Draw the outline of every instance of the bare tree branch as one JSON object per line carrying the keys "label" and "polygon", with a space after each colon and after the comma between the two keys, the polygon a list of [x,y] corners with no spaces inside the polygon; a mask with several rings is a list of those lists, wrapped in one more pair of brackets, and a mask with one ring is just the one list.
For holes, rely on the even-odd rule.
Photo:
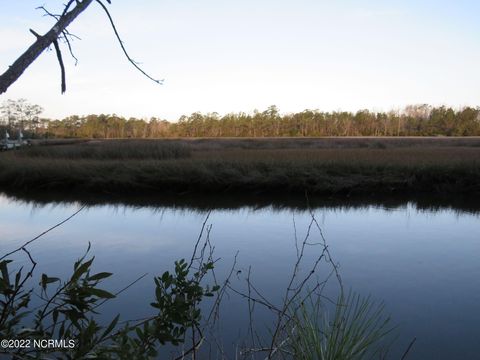
{"label": "bare tree branch", "polygon": [[23,250],[24,252],[25,247],[40,238],[44,235],[50,232],[58,227],[62,225],[74,217],[84,209],[87,207],[84,205],[79,209],[67,218],[46,230],[32,239],[26,242],[22,245],[16,249],[7,253],[1,257],[0,256],[0,261],[15,253]]}
{"label": "bare tree branch", "polygon": [[66,89],[66,82],[65,67],[63,61],[61,50],[57,40],[54,40],[53,43],[56,53],[60,68],[61,72],[61,94],[65,93]]}
{"label": "bare tree branch", "polygon": [[[79,37],[71,33],[66,29],[65,28],[62,32],[62,37],[68,48],[69,52],[71,56],[75,61],[75,65],[79,64],[78,63],[78,58],[74,55],[72,47],[69,38],[73,39],[74,38],[81,40],[80,39]],[[62,15],[54,14],[52,13],[47,9],[43,6],[37,7],[36,9],[45,11],[44,12],[44,16],[48,16],[53,18],[57,21],[66,13],[73,2],[73,0],[71,0],[66,4],[63,12]],[[58,59],[58,54],[59,52],[57,50],[57,57]],[[60,52],[60,56],[61,58],[61,54]],[[33,32],[32,30],[29,31]],[[36,34],[35,35],[38,37]],[[63,85],[62,88],[63,89]]]}
{"label": "bare tree branch", "polygon": [[[49,11],[43,6],[36,8],[44,11],[45,15],[54,18],[56,23],[45,35],[41,36],[33,32],[37,38],[35,42],[0,76],[0,94],[4,93],[24,72],[38,57],[43,51],[53,44],[60,67],[61,73],[61,92],[64,93],[66,89],[66,83],[65,68],[59,44],[57,39],[64,39],[70,53],[77,64],[78,60],[73,53],[70,40],[76,36],[68,32],[67,28],[75,18],[87,8],[94,0],[69,0],[64,6],[62,14],[56,14]],[[126,57],[131,64],[146,77],[158,84],[162,84],[164,80],[159,80],[154,78],[147,73],[131,58],[124,45],[109,11],[102,1],[96,0],[102,8],[107,16],[123,52]],[[70,11],[71,5],[76,4],[74,8]],[[106,1],[110,4],[110,0]]]}
{"label": "bare tree branch", "polygon": [[[4,93],[24,72],[38,57],[41,53],[57,40],[62,33],[71,22],[91,4],[93,0],[76,1],[76,6],[70,11],[63,14],[52,28],[44,35],[40,37],[11,65],[7,71],[0,75],[0,94]],[[72,4],[70,1],[68,5]]]}
{"label": "bare tree branch", "polygon": [[72,47],[70,41],[69,37],[74,37],[79,39],[78,37],[74,35],[69,33],[68,31],[64,31],[63,33],[63,37],[65,42],[67,45],[70,55],[75,61],[75,65],[79,64],[78,63],[78,58],[74,55]]}
{"label": "bare tree branch", "polygon": [[[100,0],[96,0],[97,3],[102,7],[106,14],[108,18],[118,41],[124,54],[130,63],[145,76],[149,79],[153,81],[158,84],[163,84],[163,78],[162,80],[156,79],[151,76],[144,71],[141,67],[139,67],[137,62],[132,59],[126,50],[122,40],[117,30],[114,22],[112,17],[107,8]],[[110,3],[108,0],[106,1]]]}

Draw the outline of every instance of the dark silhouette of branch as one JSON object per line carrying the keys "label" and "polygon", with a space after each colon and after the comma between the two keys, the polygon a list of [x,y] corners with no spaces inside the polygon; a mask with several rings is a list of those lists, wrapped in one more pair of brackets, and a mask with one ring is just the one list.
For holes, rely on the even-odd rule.
{"label": "dark silhouette of branch", "polygon": [[[158,84],[163,84],[163,79],[159,80],[154,78],[148,74],[140,67],[139,66],[137,62],[132,59],[128,53],[118,32],[112,17],[107,8],[100,0],[96,0],[96,1],[102,8],[105,12],[108,18],[118,41],[124,54],[130,63],[145,76],[149,79],[153,81]],[[108,0],[106,1],[110,3]]]}
{"label": "dark silhouette of branch", "polygon": [[44,6],[42,6],[35,8],[38,10],[42,10],[46,13],[45,14],[44,16],[48,16],[52,17],[57,21],[59,20],[62,15],[54,14],[47,10]]}
{"label": "dark silhouette of branch", "polygon": [[69,0],[67,4],[65,4],[65,6],[61,16],[64,16],[68,11],[70,7],[76,0]]}
{"label": "dark silhouette of branch", "polygon": [[66,82],[65,67],[63,61],[61,50],[57,40],[54,40],[53,43],[56,53],[59,64],[61,71],[61,94],[65,93],[66,89]]}
{"label": "dark silhouette of branch", "polygon": [[[65,68],[59,44],[57,39],[64,39],[70,53],[77,64],[78,59],[74,56],[70,40],[77,37],[68,32],[67,28],[75,18],[87,8],[94,0],[69,0],[65,5],[64,9],[61,15],[50,12],[43,6],[36,8],[44,11],[46,16],[52,17],[57,22],[45,35],[41,36],[32,31],[36,37],[36,41],[0,76],[0,94],[4,93],[24,72],[40,55],[43,51],[53,45],[55,49],[61,72],[61,91],[63,94],[66,90],[66,81]],[[147,78],[158,84],[162,84],[164,80],[159,80],[154,78],[148,74],[131,58],[124,45],[118,32],[112,17],[105,5],[99,0],[95,1],[102,7],[108,18],[124,54],[130,63]],[[74,8],[70,10],[71,6],[75,3],[76,4]],[[105,0],[110,4],[110,0]]]}
{"label": "dark silhouette of branch", "polygon": [[414,344],[416,340],[416,337],[414,337],[412,341],[409,344],[406,350],[402,356],[401,359],[402,360],[406,359],[407,356]]}
{"label": "dark silhouette of branch", "polygon": [[[61,50],[57,40],[55,39],[53,42],[60,68],[61,72],[61,93],[63,94],[66,90],[66,80],[65,67],[63,61]],[[62,33],[67,43],[70,50],[70,52],[75,59],[76,59],[72,52],[69,41],[67,35],[67,34],[64,30]],[[35,30],[30,29],[30,31],[33,35],[37,37],[37,39],[41,37],[39,34],[34,31]],[[57,19],[58,17],[59,16],[55,15],[49,13],[42,7],[47,13],[49,15]]]}
{"label": "dark silhouette of branch", "polygon": [[33,258],[30,252],[25,248],[30,244],[49,232],[62,225],[71,219],[75,216],[85,208],[83,205],[81,208],[67,218],[46,230],[25,243],[16,249],[0,257],[0,261],[17,252],[22,251],[26,253],[31,263],[31,268],[27,274],[16,288],[15,292],[10,296],[8,301],[4,305],[2,312],[0,316],[0,325],[5,321],[9,309],[12,305],[15,300],[17,295],[21,290],[25,284],[28,279],[33,276],[33,272],[36,267],[37,263]]}
{"label": "dark silhouette of branch", "polygon": [[[4,93],[24,72],[38,57],[42,52],[55,42],[66,28],[79,15],[91,4],[93,0],[85,0],[81,1],[76,1],[76,6],[70,11],[64,13],[50,30],[45,35],[38,37],[34,43],[0,76],[0,94]],[[66,5],[70,6],[71,2]]]}
{"label": "dark silhouette of branch", "polygon": [[70,41],[69,36],[78,38],[78,37],[74,35],[67,32],[64,32],[64,40],[67,45],[70,55],[75,61],[75,65],[79,64],[78,63],[78,58],[74,55],[72,47]]}
{"label": "dark silhouette of branch", "polygon": [[[75,65],[79,64],[78,63],[78,58],[74,55],[72,47],[70,41],[71,39],[75,38],[80,40],[81,39],[77,36],[71,33],[66,29],[65,28],[62,32],[62,37],[64,41],[68,48],[69,52],[71,56],[75,61]],[[37,7],[36,9],[45,11],[45,16],[48,16],[53,18],[57,21],[67,12],[70,6],[73,2],[73,0],[70,1],[70,2],[66,4],[63,12],[62,15],[54,14],[52,13],[47,9],[43,6]],[[57,52],[57,59],[58,57],[58,50]],[[64,71],[61,73],[64,74]],[[32,30],[29,31],[33,32]],[[64,92],[63,90],[62,93]]]}
{"label": "dark silhouette of branch", "polygon": [[16,249],[6,254],[0,258],[0,261],[15,253],[23,250],[23,252],[26,246],[27,246],[49,232],[62,225],[74,217],[83,210],[86,206],[82,206],[82,207],[67,218],[46,230],[25,243]]}

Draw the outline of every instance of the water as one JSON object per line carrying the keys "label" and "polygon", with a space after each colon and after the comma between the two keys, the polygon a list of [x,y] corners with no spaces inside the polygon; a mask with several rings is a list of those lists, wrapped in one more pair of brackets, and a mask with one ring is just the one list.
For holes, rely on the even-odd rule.
{"label": "water", "polygon": [[[413,338],[417,339],[408,359],[477,359],[480,317],[480,219],[479,212],[440,207],[435,209],[421,208],[412,202],[388,207],[378,205],[352,206],[318,206],[314,211],[335,261],[340,264],[340,274],[346,287],[384,302],[399,335],[391,358],[399,358]],[[71,273],[73,262],[83,254],[90,241],[95,259],[94,270],[111,271],[116,275],[104,285],[109,290],[118,290],[144,273],[150,274],[102,310],[103,317],[108,318],[120,312],[127,318],[138,318],[150,314],[148,305],[153,298],[152,276],[172,268],[174,259],[189,258],[207,213],[199,208],[106,205],[88,207],[71,220],[29,246],[32,255],[38,262],[37,276],[44,272],[51,276],[61,276]],[[237,262],[233,279],[234,286],[244,289],[246,275],[250,266],[252,282],[273,302],[278,302],[287,282],[296,258],[295,241],[295,227],[299,240],[305,236],[311,217],[307,210],[265,206],[258,208],[212,209],[207,223],[212,225],[210,240],[215,247],[214,254],[220,259],[216,266],[217,274],[221,279],[232,265],[238,251]],[[2,252],[11,250],[73,213],[80,206],[75,203],[38,204],[19,201],[2,196],[0,200],[0,248]],[[221,340],[227,352],[232,352],[246,337],[246,301],[232,295],[228,301],[228,309],[239,309],[222,313]],[[319,250],[308,246],[304,270]],[[257,327],[262,328],[270,319],[260,313],[255,319]],[[326,276],[328,268],[321,268],[319,278]],[[312,234],[312,241],[320,239],[316,229]]]}

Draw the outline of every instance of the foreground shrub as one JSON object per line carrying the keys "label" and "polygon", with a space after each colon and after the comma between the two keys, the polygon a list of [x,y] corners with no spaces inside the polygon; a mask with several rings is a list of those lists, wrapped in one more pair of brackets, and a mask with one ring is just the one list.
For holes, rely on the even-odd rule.
{"label": "foreground shrub", "polygon": [[[31,261],[31,267],[27,274],[22,273],[23,267],[14,273],[10,273],[11,260],[1,258],[0,264],[0,292],[2,307],[0,318],[0,337],[3,341],[0,353],[11,355],[13,359],[42,359],[48,357],[60,359],[142,359],[157,358],[160,345],[171,344],[175,346],[184,343],[189,330],[198,334],[190,350],[194,352],[202,340],[200,325],[201,313],[199,306],[204,298],[212,296],[219,290],[218,286],[211,287],[200,284],[205,275],[213,269],[213,261],[202,262],[195,269],[183,259],[175,262],[174,273],[166,272],[155,278],[155,300],[151,305],[157,312],[150,317],[140,321],[120,321],[120,314],[105,325],[100,325],[95,319],[99,306],[117,295],[100,288],[101,282],[113,274],[108,272],[91,273],[94,258],[86,259],[87,253],[80,259],[74,263],[72,276],[66,281],[42,273],[40,281],[40,298],[42,303],[32,309],[29,305],[34,290],[25,288],[26,282],[32,275],[36,264],[28,251],[23,247]],[[52,347],[42,347],[34,346],[34,342],[49,339],[64,340],[63,345]],[[33,326],[25,326],[26,321],[29,317],[33,319]]]}
{"label": "foreground shrub", "polygon": [[328,312],[320,298],[312,295],[305,302],[301,304],[293,315],[294,319],[287,345],[290,349],[294,359],[303,360],[360,360],[368,358],[379,358],[382,353],[382,342],[392,329],[389,325],[390,320],[384,313],[383,305],[372,302],[370,298],[366,298],[351,292],[345,298],[342,294],[336,303],[332,316]]}

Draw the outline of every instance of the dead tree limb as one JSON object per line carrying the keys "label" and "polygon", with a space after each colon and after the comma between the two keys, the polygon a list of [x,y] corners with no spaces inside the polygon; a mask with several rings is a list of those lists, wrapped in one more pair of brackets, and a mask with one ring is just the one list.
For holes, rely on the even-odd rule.
{"label": "dead tree limb", "polygon": [[53,42],[59,64],[61,71],[61,94],[65,93],[66,89],[66,80],[65,67],[63,61],[61,50],[57,40],[55,39]]}
{"label": "dead tree limb", "polygon": [[[102,8],[106,14],[109,20],[116,37],[123,52],[129,62],[139,71],[146,77],[154,82],[158,84],[163,84],[163,79],[159,80],[154,78],[147,73],[139,66],[137,62],[132,59],[126,49],[115,25],[115,23],[110,13],[107,8],[100,0],[96,0],[96,1]],[[111,2],[107,0],[108,4],[109,3]]]}
{"label": "dead tree limb", "polygon": [[[159,80],[152,77],[141,68],[138,63],[131,58],[125,47],[116,27],[113,19],[108,9],[100,0],[69,0],[65,6],[61,15],[52,13],[43,6],[36,8],[43,10],[47,16],[54,18],[56,23],[45,35],[41,36],[36,33],[32,30],[29,30],[36,36],[36,40],[0,77],[0,94],[4,93],[24,72],[38,57],[43,51],[53,45],[55,49],[61,72],[61,90],[63,94],[66,89],[66,81],[65,70],[61,50],[59,46],[58,39],[64,39],[68,47],[70,53],[77,63],[77,59],[73,53],[69,38],[79,38],[68,32],[67,28],[73,20],[89,6],[94,1],[100,5],[108,18],[123,52],[129,62],[146,77],[158,84],[162,84],[164,80]],[[76,5],[72,10],[68,11],[74,2]],[[110,0],[105,0],[110,4]]]}
{"label": "dead tree limb", "polygon": [[65,29],[71,24],[73,20],[87,8],[94,0],[84,0],[82,1],[76,1],[76,6],[70,11],[64,13],[55,24],[45,35],[38,37],[34,43],[11,65],[7,71],[0,75],[0,94],[4,93],[24,72],[38,57],[42,52],[55,42]]}

